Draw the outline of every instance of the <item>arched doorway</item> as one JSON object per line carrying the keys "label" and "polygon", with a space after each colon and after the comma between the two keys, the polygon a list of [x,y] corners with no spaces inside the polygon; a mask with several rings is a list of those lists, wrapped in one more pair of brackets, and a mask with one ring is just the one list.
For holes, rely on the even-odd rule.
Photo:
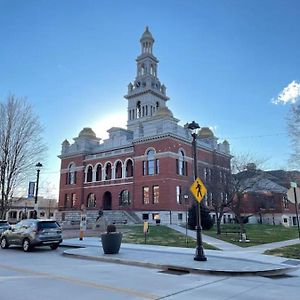
{"label": "arched doorway", "polygon": [[111,210],[112,208],[112,196],[111,192],[108,191],[104,193],[103,198],[103,210]]}

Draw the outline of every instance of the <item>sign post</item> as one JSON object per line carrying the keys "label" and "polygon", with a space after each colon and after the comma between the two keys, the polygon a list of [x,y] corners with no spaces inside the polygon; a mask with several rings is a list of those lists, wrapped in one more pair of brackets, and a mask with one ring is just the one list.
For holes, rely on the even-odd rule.
{"label": "sign post", "polygon": [[84,231],[86,231],[87,225],[87,221],[85,205],[83,203],[81,206],[81,210],[80,227],[80,235],[79,240],[83,240],[84,235]]}
{"label": "sign post", "polygon": [[145,245],[147,240],[147,235],[149,231],[149,222],[145,221],[144,224],[143,230],[145,239]]}
{"label": "sign post", "polygon": [[294,191],[295,209],[297,222],[298,232],[298,236],[300,240],[300,230],[299,223],[298,208],[297,193],[296,188],[297,190],[297,183],[295,182],[291,182],[290,184]]}

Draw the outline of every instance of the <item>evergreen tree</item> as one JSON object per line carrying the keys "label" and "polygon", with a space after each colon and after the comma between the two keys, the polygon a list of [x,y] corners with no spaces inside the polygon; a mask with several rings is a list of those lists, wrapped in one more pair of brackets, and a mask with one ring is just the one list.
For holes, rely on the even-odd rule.
{"label": "evergreen tree", "polygon": [[[209,213],[210,212],[208,208],[205,206],[201,204],[200,203],[201,209],[201,225],[202,229],[207,230],[211,229],[214,223]],[[197,224],[196,215],[197,204],[193,204],[189,210],[188,215],[188,225],[189,229],[195,229]]]}

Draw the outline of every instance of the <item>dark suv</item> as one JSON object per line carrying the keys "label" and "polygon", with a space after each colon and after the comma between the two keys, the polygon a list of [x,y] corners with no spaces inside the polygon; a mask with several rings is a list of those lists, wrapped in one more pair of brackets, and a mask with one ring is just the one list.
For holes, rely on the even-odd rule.
{"label": "dark suv", "polygon": [[51,220],[33,219],[27,219],[21,221],[14,226],[8,229],[2,233],[0,241],[1,248],[3,249],[7,248],[11,245],[17,245],[22,246],[23,250],[27,252],[31,250],[36,246],[42,246],[49,245],[51,249],[56,250],[62,241],[62,231],[59,225],[56,221]]}
{"label": "dark suv", "polygon": [[6,221],[4,220],[0,220],[0,237],[2,233],[6,230],[10,228],[10,224]]}

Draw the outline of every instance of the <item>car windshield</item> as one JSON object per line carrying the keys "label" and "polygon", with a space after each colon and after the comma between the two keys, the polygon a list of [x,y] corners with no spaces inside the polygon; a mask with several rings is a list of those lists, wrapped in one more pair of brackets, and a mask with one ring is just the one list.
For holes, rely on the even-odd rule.
{"label": "car windshield", "polygon": [[57,222],[39,222],[38,225],[38,230],[43,229],[59,228],[59,226]]}

